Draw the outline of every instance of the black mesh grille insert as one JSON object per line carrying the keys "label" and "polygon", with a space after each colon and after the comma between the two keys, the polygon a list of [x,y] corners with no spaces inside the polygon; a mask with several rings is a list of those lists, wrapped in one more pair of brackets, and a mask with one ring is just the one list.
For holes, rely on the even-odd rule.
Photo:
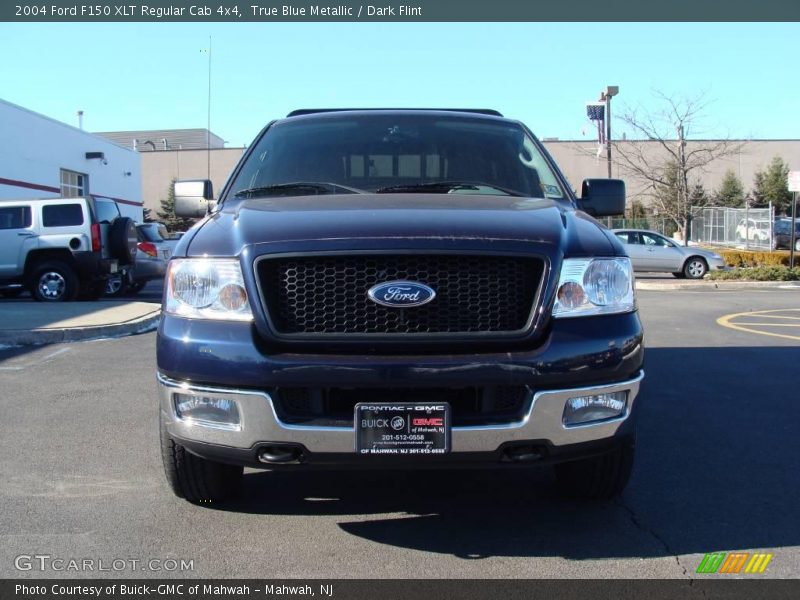
{"label": "black mesh grille insert", "polygon": [[281,388],[270,391],[279,418],[285,423],[323,426],[353,426],[354,406],[360,402],[420,402],[424,403],[447,402],[451,405],[454,426],[504,424],[516,422],[523,418],[530,405],[530,392],[525,386],[488,386],[484,387],[447,388]]}
{"label": "black mesh grille insert", "polygon": [[[388,334],[516,332],[524,329],[530,316],[543,270],[543,262],[537,258],[479,255],[409,255],[312,256],[266,259],[259,262],[258,271],[268,311],[275,327],[281,334]],[[428,304],[417,307],[395,308],[378,305],[368,298],[368,290],[375,285],[395,280],[408,280],[422,283],[435,289],[436,298]]]}

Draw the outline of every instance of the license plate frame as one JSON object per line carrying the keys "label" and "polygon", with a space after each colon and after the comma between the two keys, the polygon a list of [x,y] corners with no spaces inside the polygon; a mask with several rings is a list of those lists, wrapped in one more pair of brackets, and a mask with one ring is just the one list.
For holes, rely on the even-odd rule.
{"label": "license plate frame", "polygon": [[445,402],[361,402],[354,407],[354,444],[356,453],[360,455],[419,456],[431,456],[447,454],[451,451],[452,421],[450,404]]}

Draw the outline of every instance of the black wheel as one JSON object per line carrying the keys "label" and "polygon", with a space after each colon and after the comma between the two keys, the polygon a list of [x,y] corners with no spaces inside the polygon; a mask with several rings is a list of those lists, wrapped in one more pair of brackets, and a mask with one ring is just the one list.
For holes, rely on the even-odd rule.
{"label": "black wheel", "polygon": [[672,275],[676,278],[681,279],[685,278],[685,276],[683,272],[673,272]]}
{"label": "black wheel", "polygon": [[683,272],[685,276],[690,279],[702,279],[707,272],[708,268],[706,261],[699,257],[690,257],[686,262],[684,266]]}
{"label": "black wheel", "polygon": [[137,251],[138,237],[134,221],[126,217],[119,217],[113,221],[109,229],[109,250],[112,256],[118,260],[121,265],[134,264]]}
{"label": "black wheel", "polygon": [[128,287],[126,279],[122,274],[113,275],[105,281],[104,295],[107,297],[119,297],[126,293]]}
{"label": "black wheel", "polygon": [[195,504],[207,504],[220,503],[235,498],[240,493],[243,467],[218,463],[204,459],[190,453],[170,437],[162,423],[160,429],[161,451],[164,470],[168,484],[175,495]]}
{"label": "black wheel", "polygon": [[635,448],[635,435],[621,441],[612,452],[598,456],[559,464],[555,466],[556,481],[559,488],[568,495],[593,500],[609,500],[621,494],[629,481],[634,460]]}
{"label": "black wheel", "polygon": [[37,264],[32,271],[30,281],[30,290],[35,300],[48,302],[69,301],[75,299],[78,292],[79,286],[77,275],[69,265],[59,260],[48,260]]}

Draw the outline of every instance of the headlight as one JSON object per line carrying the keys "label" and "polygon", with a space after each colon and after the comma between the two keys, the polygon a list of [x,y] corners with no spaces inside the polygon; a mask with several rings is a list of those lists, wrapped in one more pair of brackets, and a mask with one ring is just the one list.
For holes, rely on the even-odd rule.
{"label": "headlight", "polygon": [[553,316],[559,318],[630,312],[636,308],[634,291],[632,266],[629,258],[604,258],[600,259],[565,259],[562,265]]}
{"label": "headlight", "polygon": [[167,285],[164,311],[169,314],[190,318],[250,321],[253,317],[244,283],[240,264],[237,259],[192,258],[193,259],[173,259],[169,264],[166,280]]}

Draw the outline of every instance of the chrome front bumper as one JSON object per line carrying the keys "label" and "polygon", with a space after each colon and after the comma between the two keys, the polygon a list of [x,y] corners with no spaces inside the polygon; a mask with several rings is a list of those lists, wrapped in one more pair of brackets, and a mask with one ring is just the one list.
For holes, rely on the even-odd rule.
{"label": "chrome front bumper", "polygon": [[[354,453],[355,434],[353,427],[325,427],[294,425],[281,422],[267,393],[258,391],[198,386],[157,375],[162,419],[170,436],[184,440],[241,449],[248,449],[263,442],[299,444],[312,453]],[[540,391],[534,394],[528,412],[519,422],[501,425],[458,427],[452,429],[452,452],[494,452],[504,443],[534,440],[547,441],[556,447],[613,438],[631,414],[644,373],[640,372],[638,376],[627,381],[607,385]],[[203,396],[212,394],[216,397],[231,399],[238,403],[241,427],[235,431],[195,424],[177,418],[174,407],[173,393]],[[562,423],[564,405],[568,398],[583,395],[618,392],[628,390],[627,410],[624,415],[616,419],[590,424],[566,427]]]}

